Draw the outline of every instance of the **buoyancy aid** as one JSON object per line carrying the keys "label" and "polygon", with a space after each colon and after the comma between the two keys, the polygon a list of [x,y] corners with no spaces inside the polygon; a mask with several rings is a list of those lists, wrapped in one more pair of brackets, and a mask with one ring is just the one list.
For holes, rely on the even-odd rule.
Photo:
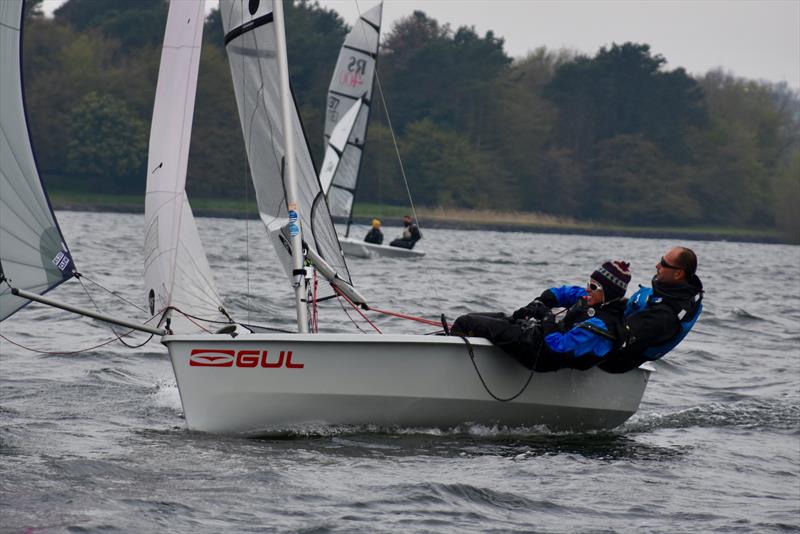
{"label": "buoyancy aid", "polygon": [[648,347],[641,353],[644,359],[651,361],[661,358],[674,348],[688,335],[702,312],[702,289],[689,299],[679,302],[668,301],[663,297],[654,294],[653,288],[640,286],[639,290],[628,300],[624,314],[627,317],[645,310],[649,307],[661,304],[665,304],[671,307],[676,314],[680,328],[674,336],[662,344]]}
{"label": "buoyancy aid", "polygon": [[[603,304],[596,307],[589,307],[585,299],[582,299],[567,311],[564,318],[560,324],[560,329],[563,333],[574,327],[583,328],[599,336],[609,339],[613,343],[612,350],[618,348],[624,339],[622,322],[623,302],[618,300]],[[601,320],[608,330],[604,330],[588,322],[592,318],[597,318]]]}

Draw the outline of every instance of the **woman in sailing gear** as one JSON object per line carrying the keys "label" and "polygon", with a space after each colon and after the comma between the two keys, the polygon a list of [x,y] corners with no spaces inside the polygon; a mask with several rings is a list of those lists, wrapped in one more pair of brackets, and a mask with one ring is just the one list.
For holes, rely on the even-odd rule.
{"label": "woman in sailing gear", "polygon": [[409,249],[413,249],[416,242],[422,238],[421,233],[418,228],[417,225],[413,224],[410,215],[403,215],[403,222],[404,228],[401,235],[390,243],[390,246],[392,246]]}
{"label": "woman in sailing gear", "polygon": [[[457,318],[452,329],[453,334],[485,337],[507,352],[525,366],[540,371],[550,371],[566,367],[588,369],[604,359],[617,345],[624,306],[623,297],[631,277],[628,263],[620,261],[608,261],[592,273],[586,288],[575,286],[564,286],[549,289],[528,305],[518,310],[509,318],[502,314],[470,314]],[[569,308],[564,318],[557,326],[549,309],[555,307]]]}
{"label": "woman in sailing gear", "polygon": [[381,224],[380,220],[376,218],[372,220],[371,226],[372,226],[371,230],[367,234],[364,239],[365,242],[376,244],[382,244],[383,242],[384,236],[381,230]]}
{"label": "woman in sailing gear", "polygon": [[652,281],[652,287],[641,287],[628,301],[624,314],[622,342],[612,358],[599,366],[610,372],[624,372],[634,368],[645,362],[659,359],[679,344],[695,324],[702,310],[703,285],[696,274],[697,258],[693,251],[684,247],[674,247],[664,254],[656,265],[656,274]]}

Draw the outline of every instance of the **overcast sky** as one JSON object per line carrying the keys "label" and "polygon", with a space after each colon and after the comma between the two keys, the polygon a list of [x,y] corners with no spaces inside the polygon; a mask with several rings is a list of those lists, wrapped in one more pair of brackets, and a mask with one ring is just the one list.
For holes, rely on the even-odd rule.
{"label": "overcast sky", "polygon": [[[482,37],[488,29],[505,39],[505,50],[510,56],[520,57],[540,46],[555,49],[565,47],[593,55],[601,46],[630,41],[651,44],[651,52],[665,56],[668,69],[683,67],[691,74],[702,74],[717,66],[743,77],[789,83],[794,89],[800,89],[800,0],[384,0],[384,33],[388,32],[397,20],[419,9],[443,24],[449,22],[454,29],[462,25],[473,26]],[[373,0],[319,0],[321,5],[336,10],[351,26],[360,11],[365,11],[377,3]],[[65,0],[45,0],[45,9],[49,12]],[[207,0],[208,6],[216,6],[216,0]]]}

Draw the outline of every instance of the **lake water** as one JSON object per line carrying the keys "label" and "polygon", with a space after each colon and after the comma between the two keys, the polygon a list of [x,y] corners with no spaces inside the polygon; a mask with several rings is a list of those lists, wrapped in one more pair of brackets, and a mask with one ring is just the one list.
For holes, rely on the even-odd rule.
{"label": "lake water", "polygon": [[[114,341],[108,326],[33,304],[3,323],[0,344],[0,532],[257,532],[269,531],[416,532],[780,532],[800,530],[800,248],[782,245],[423,229],[425,257],[418,260],[349,260],[353,279],[376,307],[434,319],[479,310],[511,311],[555,284],[584,282],[601,260],[622,258],[632,262],[633,284],[649,282],[659,257],[672,245],[685,244],[697,251],[706,292],[704,313],[691,335],[655,369],[638,414],[614,431],[586,434],[552,433],[544,429],[461,427],[448,431],[413,428],[316,429],[289,439],[251,440],[187,432],[166,348],[154,341],[133,349]],[[198,219],[220,292],[237,318],[291,328],[295,319],[285,277],[270,277],[277,267],[258,221]],[[141,257],[143,216],[63,211],[58,216],[89,295],[105,311],[142,320],[146,314],[110,295],[95,282],[141,307],[144,303]],[[323,331],[357,331],[340,306],[329,303],[320,310]],[[52,292],[54,298],[93,308],[84,288],[73,279]],[[384,332],[427,333],[433,327],[379,316],[376,323]],[[138,334],[129,344],[143,343],[148,337]],[[387,228],[387,239],[400,230]]]}

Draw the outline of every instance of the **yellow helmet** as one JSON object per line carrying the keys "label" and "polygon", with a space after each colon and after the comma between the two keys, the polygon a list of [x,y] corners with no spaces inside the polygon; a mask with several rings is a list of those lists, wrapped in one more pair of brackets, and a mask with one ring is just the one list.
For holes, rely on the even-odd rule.
{"label": "yellow helmet", "polygon": [[381,223],[379,219],[375,218],[376,219],[373,219],[371,223],[373,229],[374,228],[379,228],[381,225]]}

